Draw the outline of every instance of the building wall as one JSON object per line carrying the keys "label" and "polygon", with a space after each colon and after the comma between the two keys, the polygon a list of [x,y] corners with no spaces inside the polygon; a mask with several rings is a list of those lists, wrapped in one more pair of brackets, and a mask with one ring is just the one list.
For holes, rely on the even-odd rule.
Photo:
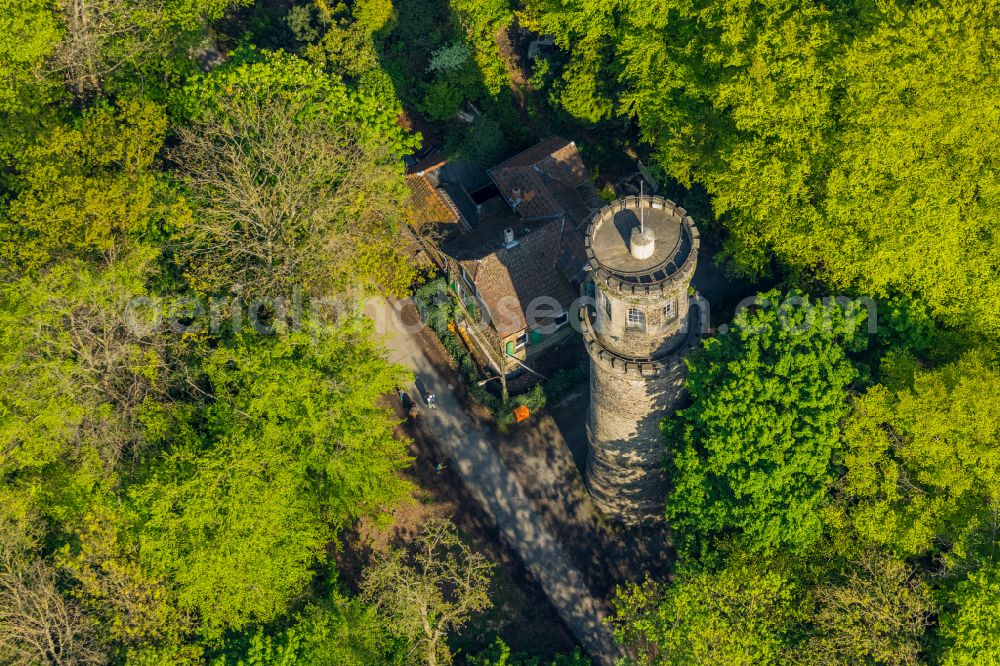
{"label": "building wall", "polygon": [[620,522],[632,523],[663,516],[666,478],[663,469],[663,460],[666,449],[659,427],[662,418],[669,417],[684,398],[683,382],[686,375],[683,353],[678,353],[661,364],[650,364],[645,367],[615,367],[601,358],[591,352],[591,404],[587,426],[589,445],[586,472],[586,482],[597,505],[604,514]]}
{"label": "building wall", "polygon": [[508,371],[512,371],[519,366],[505,354],[508,349],[508,345],[512,346],[514,350],[513,356],[518,359],[524,361],[527,357],[528,343],[518,349],[517,344],[517,339],[523,335],[527,336],[527,329],[523,329],[503,339],[500,346],[501,353],[503,353],[507,366]]}
{"label": "building wall", "polygon": [[[683,385],[687,370],[684,360],[699,339],[690,325],[691,318],[689,288],[696,266],[700,240],[691,219],[686,217],[692,236],[690,254],[679,270],[664,282],[624,283],[592,260],[596,299],[592,316],[583,316],[584,338],[591,361],[591,399],[588,417],[588,454],[585,478],[596,505],[608,517],[618,522],[632,524],[663,517],[667,481],[663,467],[667,447],[659,428],[661,420],[672,415],[687,400]],[[629,307],[644,314],[645,326],[641,331],[629,326],[628,316]],[[671,304],[672,313],[665,317],[664,307]]]}
{"label": "building wall", "polygon": [[[684,281],[669,285],[662,291],[635,294],[626,292],[603,283],[596,283],[596,311],[595,332],[607,348],[622,355],[643,358],[661,356],[680,345],[687,336],[687,324],[689,304],[688,283]],[[630,328],[628,322],[628,313],[630,309],[644,313],[645,329],[641,331]],[[672,306],[672,314],[665,313],[664,307]],[[608,316],[608,304],[612,312]]]}

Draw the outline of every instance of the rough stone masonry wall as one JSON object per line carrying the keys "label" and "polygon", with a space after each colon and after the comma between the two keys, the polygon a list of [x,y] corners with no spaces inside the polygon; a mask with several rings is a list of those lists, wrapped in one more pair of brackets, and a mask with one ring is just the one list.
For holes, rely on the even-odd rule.
{"label": "rough stone masonry wall", "polygon": [[[651,267],[646,275],[617,273],[615,267],[602,265],[593,249],[593,237],[601,221],[608,223],[604,211],[591,223],[586,241],[593,279],[598,293],[592,321],[587,313],[583,318],[584,338],[591,361],[591,401],[588,420],[589,443],[586,482],[598,507],[608,518],[625,523],[636,523],[663,516],[666,486],[663,459],[667,448],[659,429],[661,419],[671,416],[685,398],[683,384],[686,374],[684,359],[698,339],[690,333],[688,289],[697,264],[700,236],[691,218],[671,202],[664,202],[685,224],[691,239],[687,254],[673,274],[663,274],[670,266]],[[645,313],[645,331],[628,326],[627,311],[631,306]],[[662,307],[673,301],[677,317],[664,320]],[[611,204],[609,208],[621,209],[621,204]]]}
{"label": "rough stone masonry wall", "polygon": [[587,347],[591,352],[591,404],[587,428],[589,443],[586,476],[587,485],[599,509],[609,518],[628,524],[654,519],[663,516],[666,480],[663,469],[663,459],[666,447],[659,429],[660,420],[674,411],[684,399],[683,383],[686,373],[683,350],[655,365],[647,364],[643,370],[634,365],[626,370],[611,365],[606,358],[596,357],[600,345]]}
{"label": "rough stone masonry wall", "polygon": [[[625,356],[640,357],[656,357],[661,356],[679,347],[688,336],[688,322],[689,300],[686,282],[668,284],[663,292],[657,291],[650,294],[629,294],[596,282],[598,294],[595,312],[595,334],[608,349]],[[628,330],[627,315],[629,308],[639,309],[645,314],[646,328],[644,332]],[[664,319],[663,307],[672,300],[674,304],[674,315],[668,319]],[[611,315],[609,319],[604,300],[606,296],[611,307]]]}

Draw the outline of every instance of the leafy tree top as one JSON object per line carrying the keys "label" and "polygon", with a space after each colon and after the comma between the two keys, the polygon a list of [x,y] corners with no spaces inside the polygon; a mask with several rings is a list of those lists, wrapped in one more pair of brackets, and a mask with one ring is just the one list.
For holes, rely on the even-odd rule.
{"label": "leafy tree top", "polygon": [[730,331],[705,341],[704,350],[689,361],[690,374],[686,384],[693,404],[662,423],[668,446],[668,473],[672,485],[667,504],[667,516],[685,547],[706,549],[712,536],[740,533],[751,549],[766,552],[785,547],[802,550],[822,534],[822,511],[834,476],[831,460],[839,442],[839,421],[847,412],[847,390],[858,374],[847,357],[848,351],[865,345],[862,311],[814,302],[797,292],[786,298],[774,291],[758,296],[758,305],[740,312]]}
{"label": "leafy tree top", "polygon": [[196,119],[207,113],[226,115],[226,108],[242,97],[282,100],[294,117],[305,119],[321,117],[334,125],[349,124],[361,130],[366,140],[399,157],[419,146],[419,135],[410,135],[397,122],[401,109],[395,97],[379,96],[365,89],[355,90],[319,65],[282,51],[270,51],[244,48],[235,52],[227,63],[209,73],[195,76],[173,96],[171,107],[175,116],[184,120]]}
{"label": "leafy tree top", "polygon": [[845,470],[842,507],[862,539],[908,556],[922,555],[944,545],[945,563],[963,569],[993,562],[996,540],[996,515],[1000,505],[1000,371],[990,356],[977,351],[935,370],[917,370],[910,385],[891,390],[877,385],[857,400],[844,429],[843,463]]}

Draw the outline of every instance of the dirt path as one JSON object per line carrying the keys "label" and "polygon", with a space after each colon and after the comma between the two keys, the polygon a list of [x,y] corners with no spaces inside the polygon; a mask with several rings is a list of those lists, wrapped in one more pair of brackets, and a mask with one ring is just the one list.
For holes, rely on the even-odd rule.
{"label": "dirt path", "polygon": [[437,396],[438,410],[430,410],[424,405],[418,417],[418,428],[436,439],[452,470],[462,479],[470,494],[493,518],[501,535],[517,551],[525,566],[538,581],[566,624],[596,663],[612,664],[623,654],[607,625],[603,623],[609,609],[599,594],[594,594],[558,538],[546,525],[525,489],[498,454],[493,439],[495,435],[471,419],[454,394],[458,380],[454,373],[436,366],[422,348],[421,333],[405,330],[415,321],[415,311],[411,305],[401,312],[385,310],[375,316],[377,326],[385,332],[391,360],[404,365],[413,371],[418,383]]}

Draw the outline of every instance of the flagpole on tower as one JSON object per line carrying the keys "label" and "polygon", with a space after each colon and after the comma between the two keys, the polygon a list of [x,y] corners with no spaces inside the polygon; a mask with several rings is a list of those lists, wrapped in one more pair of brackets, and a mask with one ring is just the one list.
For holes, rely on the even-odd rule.
{"label": "flagpole on tower", "polygon": [[640,200],[639,204],[640,212],[640,230],[644,235],[644,210],[643,197],[644,199],[643,189],[644,181],[640,178]]}

